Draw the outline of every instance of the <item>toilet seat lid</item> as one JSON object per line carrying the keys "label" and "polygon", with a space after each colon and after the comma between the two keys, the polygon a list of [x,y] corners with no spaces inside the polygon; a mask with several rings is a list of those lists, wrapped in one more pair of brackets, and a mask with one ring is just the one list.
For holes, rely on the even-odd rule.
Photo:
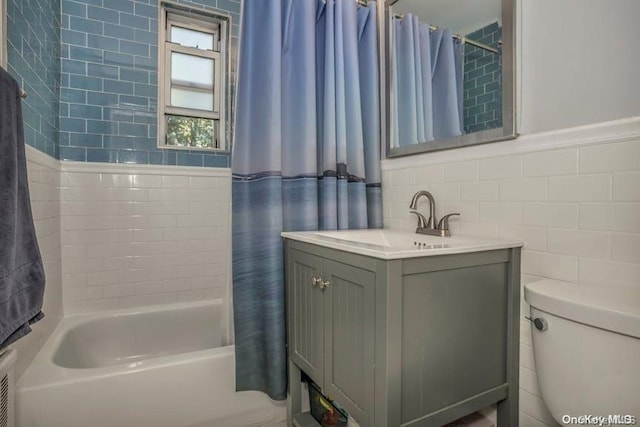
{"label": "toilet seat lid", "polygon": [[640,338],[640,289],[635,288],[609,285],[591,285],[572,283],[550,279],[546,279],[525,285],[525,299],[533,308],[575,321],[622,334]]}

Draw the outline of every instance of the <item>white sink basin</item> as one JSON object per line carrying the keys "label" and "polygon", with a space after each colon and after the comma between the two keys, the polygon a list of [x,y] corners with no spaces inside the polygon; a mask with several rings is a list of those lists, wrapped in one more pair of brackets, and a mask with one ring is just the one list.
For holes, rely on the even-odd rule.
{"label": "white sink basin", "polygon": [[282,237],[291,239],[383,259],[395,259],[482,251],[518,247],[522,246],[522,241],[490,239],[463,236],[443,237],[431,236],[385,229],[386,230],[354,230],[303,232],[283,232]]}

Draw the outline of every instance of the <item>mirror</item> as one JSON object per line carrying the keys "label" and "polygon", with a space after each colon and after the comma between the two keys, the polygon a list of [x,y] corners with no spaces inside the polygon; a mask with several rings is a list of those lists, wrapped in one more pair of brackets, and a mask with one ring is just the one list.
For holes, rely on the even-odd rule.
{"label": "mirror", "polygon": [[384,0],[384,63],[381,68],[385,73],[386,156],[390,158],[412,154],[455,148],[515,138],[515,59],[514,48],[515,0]]}

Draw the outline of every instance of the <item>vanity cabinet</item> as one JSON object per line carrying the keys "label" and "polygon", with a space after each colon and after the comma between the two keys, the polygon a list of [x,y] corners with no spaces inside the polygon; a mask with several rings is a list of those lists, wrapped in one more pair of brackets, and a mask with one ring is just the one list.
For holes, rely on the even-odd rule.
{"label": "vanity cabinet", "polygon": [[290,402],[288,417],[290,426],[318,426],[309,414],[302,414],[300,392],[301,372],[305,372],[322,390],[324,394],[338,403],[363,427],[440,426],[497,402],[499,427],[518,426],[518,359],[520,290],[519,279],[520,247],[465,253],[395,259],[382,259],[286,238],[285,249]]}
{"label": "vanity cabinet", "polygon": [[289,308],[290,359],[320,386],[325,394],[339,400],[345,409],[356,418],[371,421],[370,410],[373,406],[374,366],[374,300],[375,272],[292,248],[288,257],[289,268],[288,275],[290,284],[288,288]]}

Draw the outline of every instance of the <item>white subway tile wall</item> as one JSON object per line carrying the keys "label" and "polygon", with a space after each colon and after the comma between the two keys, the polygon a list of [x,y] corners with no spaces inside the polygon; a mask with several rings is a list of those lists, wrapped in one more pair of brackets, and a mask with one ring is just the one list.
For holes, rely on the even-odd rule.
{"label": "white subway tile wall", "polygon": [[199,169],[194,176],[192,169],[160,166],[134,169],[95,166],[91,168],[65,163],[61,176],[62,267],[65,311],[69,313],[211,299],[229,300],[230,225],[231,179],[228,171]]}
{"label": "white subway tile wall", "polygon": [[16,377],[19,378],[63,317],[61,270],[60,196],[59,189],[59,178],[58,161],[30,147],[27,147],[27,165],[31,204],[38,242],[45,269],[46,281],[43,308],[45,314],[44,318],[32,326],[32,332],[12,345],[18,352],[18,358],[16,364]]}
{"label": "white subway tile wall", "polygon": [[[570,148],[549,148],[549,143],[542,142],[543,150],[506,156],[414,166],[395,170],[392,161],[386,161],[383,177],[385,227],[412,231],[416,228],[415,218],[409,212],[408,204],[414,192],[421,189],[433,191],[439,216],[456,211],[463,215],[450,221],[453,233],[480,236],[498,236],[523,240],[522,266],[523,284],[544,278],[608,285],[640,286],[640,160],[640,139],[594,143],[585,137],[586,145],[576,144]],[[521,326],[521,364],[520,423],[524,427],[556,426],[541,398],[536,378],[529,324],[523,319]],[[427,206],[424,200],[418,208],[426,214]],[[523,314],[529,311],[523,300]]]}

